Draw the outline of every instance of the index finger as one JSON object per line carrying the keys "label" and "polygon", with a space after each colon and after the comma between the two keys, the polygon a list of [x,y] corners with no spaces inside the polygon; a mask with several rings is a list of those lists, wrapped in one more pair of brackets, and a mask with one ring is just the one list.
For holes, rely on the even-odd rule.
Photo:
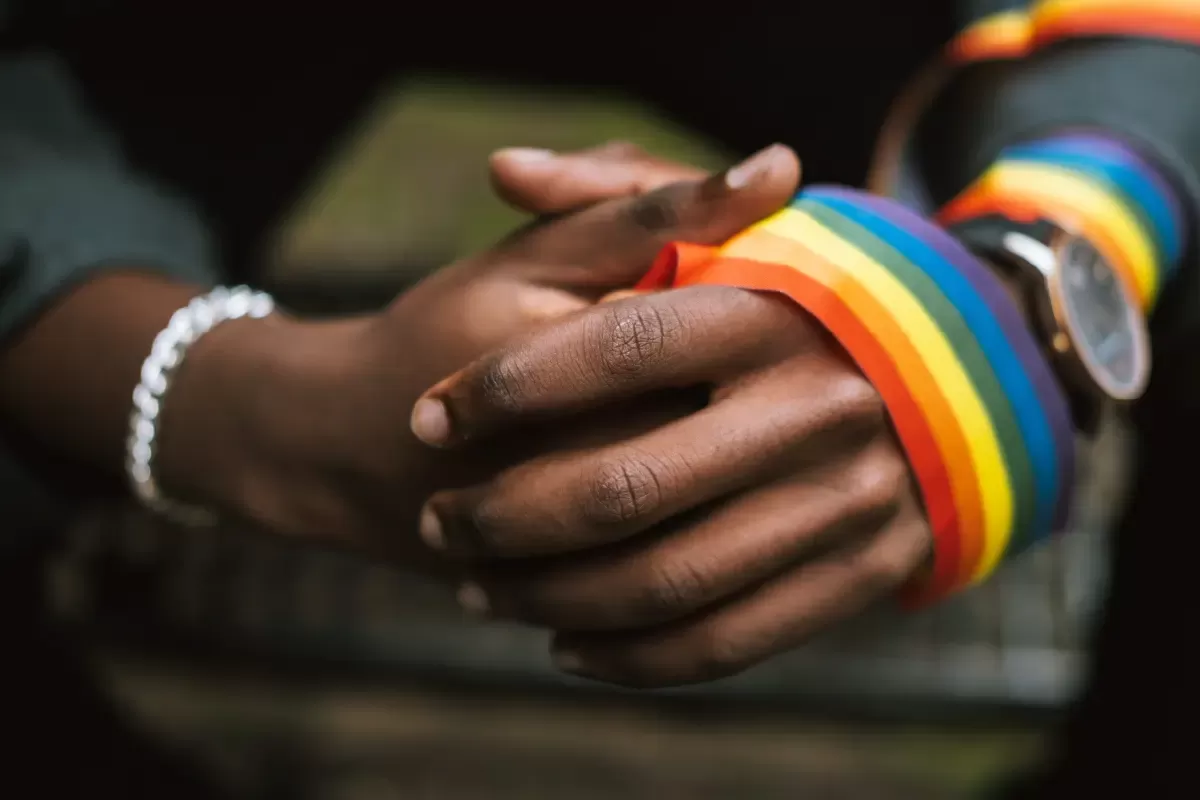
{"label": "index finger", "polygon": [[597,299],[611,290],[630,287],[645,273],[662,247],[673,240],[709,245],[721,243],[783,207],[793,195],[799,181],[800,165],[794,153],[780,144],[765,149],[735,167],[707,179],[674,182],[641,195],[621,197],[595,205],[561,220],[539,226],[534,233],[509,240],[504,246],[523,280],[547,285],[562,286]]}
{"label": "index finger", "polygon": [[518,209],[538,214],[564,213],[617,197],[640,195],[673,182],[703,179],[707,173],[699,168],[654,157],[635,145],[621,142],[611,142],[596,148],[562,154],[527,148],[509,148],[493,153],[489,161],[492,185],[499,196]]}
{"label": "index finger", "polygon": [[766,362],[783,341],[795,346],[798,322],[804,326],[803,318],[779,298],[729,287],[698,286],[602,304],[527,334],[508,346],[482,358],[428,390],[414,405],[411,427],[418,439],[433,446],[449,446],[506,428],[591,409],[653,391],[713,383]]}

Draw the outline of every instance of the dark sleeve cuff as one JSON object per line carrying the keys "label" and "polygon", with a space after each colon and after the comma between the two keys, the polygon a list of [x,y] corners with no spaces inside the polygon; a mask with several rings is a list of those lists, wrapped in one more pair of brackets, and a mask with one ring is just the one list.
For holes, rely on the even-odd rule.
{"label": "dark sleeve cuff", "polygon": [[50,53],[33,53],[0,61],[0,340],[12,334],[60,294],[100,270],[117,266],[149,269],[202,285],[215,280],[215,251],[203,221],[189,204],[132,170],[122,157],[116,136],[88,108],[65,65]]}
{"label": "dark sleeve cuff", "polygon": [[1007,145],[1073,127],[1101,129],[1121,138],[1159,164],[1187,207],[1190,246],[1173,290],[1164,294],[1154,318],[1156,356],[1200,335],[1200,253],[1195,244],[1200,225],[1200,105],[1186,101],[1200,72],[1200,48],[1147,40],[1111,39],[1064,43],[1021,61],[976,64],[962,70],[943,91],[917,129],[910,156],[931,205],[946,203],[987,168]]}
{"label": "dark sleeve cuff", "polygon": [[[192,283],[211,284],[216,274],[213,248],[204,224],[188,205],[134,176],[106,165],[76,164],[48,154],[26,153],[19,157],[20,167],[0,170],[0,312],[0,340],[22,326],[61,293],[99,271],[116,266],[148,268]],[[0,159],[12,152],[0,141]]]}
{"label": "dark sleeve cuff", "polygon": [[[108,268],[142,268],[203,286],[216,280],[215,249],[203,220],[190,205],[132,170],[122,157],[115,135],[89,112],[65,65],[49,53],[32,53],[0,60],[0,345],[71,288]],[[0,440],[0,506],[5,514],[0,550],[25,531],[38,531],[61,523],[70,510],[73,493],[57,474],[46,480],[5,448],[6,442]],[[0,0],[0,13],[8,6]]]}

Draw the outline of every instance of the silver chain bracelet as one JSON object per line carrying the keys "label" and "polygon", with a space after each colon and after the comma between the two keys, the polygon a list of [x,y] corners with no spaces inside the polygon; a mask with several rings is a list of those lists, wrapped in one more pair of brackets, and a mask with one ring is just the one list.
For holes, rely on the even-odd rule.
{"label": "silver chain bracelet", "polygon": [[134,493],[145,507],[178,523],[192,526],[212,524],[217,518],[213,511],[171,500],[162,493],[154,469],[161,411],[172,377],[181,365],[190,347],[204,335],[223,322],[246,317],[260,319],[271,314],[275,306],[272,296],[243,286],[218,287],[206,294],[195,298],[186,306],[176,311],[165,328],[156,336],[150,353],[142,364],[139,382],[132,392],[133,407],[126,447],[126,473]]}

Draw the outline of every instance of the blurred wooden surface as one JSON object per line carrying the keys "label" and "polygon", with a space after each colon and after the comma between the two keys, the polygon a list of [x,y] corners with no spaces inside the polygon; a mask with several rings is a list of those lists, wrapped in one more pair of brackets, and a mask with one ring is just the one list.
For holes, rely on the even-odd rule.
{"label": "blurred wooden surface", "polygon": [[447,800],[613,800],[780,800],[810,797],[826,800],[924,800],[976,796],[995,777],[1008,773],[1037,753],[1038,738],[1027,732],[841,725],[805,721],[774,714],[738,714],[695,706],[687,711],[625,701],[584,702],[557,696],[484,693],[409,684],[338,686],[290,682],[277,676],[188,671],[112,657],[100,660],[120,697],[157,731],[200,755],[231,786],[258,797],[287,797],[296,800],[384,800],[392,798],[443,798]]}
{"label": "blurred wooden surface", "polygon": [[[895,723],[895,719],[921,719],[928,705],[918,701],[906,713],[884,712],[893,722],[869,721],[872,702],[885,701],[896,685],[882,678],[862,696],[844,694],[853,682],[821,683],[820,674],[796,669],[796,655],[776,659],[767,676],[748,676],[741,693],[665,697],[607,692],[556,677],[548,663],[544,635],[515,627],[487,626],[465,619],[446,591],[384,567],[344,562],[251,532],[176,530],[135,509],[117,508],[91,515],[50,573],[50,598],[57,618],[92,640],[96,664],[119,699],[160,738],[181,742],[254,799],[318,800],[408,798],[784,798],[972,798],[996,779],[1017,771],[1040,753],[1045,736],[1036,724],[958,719],[953,724]],[[873,660],[866,642],[858,659]],[[825,694],[822,716],[813,710]]]}

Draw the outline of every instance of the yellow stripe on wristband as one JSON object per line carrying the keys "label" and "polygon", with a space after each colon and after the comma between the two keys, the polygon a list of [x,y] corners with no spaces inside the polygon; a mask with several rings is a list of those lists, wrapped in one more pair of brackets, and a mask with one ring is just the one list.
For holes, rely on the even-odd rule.
{"label": "yellow stripe on wristband", "polygon": [[1065,38],[1090,35],[1133,35],[1196,42],[1200,29],[1200,4],[1193,0],[1041,0],[1033,4],[1029,14],[1033,24],[1034,47]]}
{"label": "yellow stripe on wristband", "polygon": [[1192,0],[1042,0],[1031,4],[1027,9],[999,12],[976,21],[963,30],[949,45],[947,54],[951,61],[962,63],[1026,57],[1040,48],[1062,40],[1108,36],[1143,37],[1200,44],[1200,4]]}
{"label": "yellow stripe on wristband", "polygon": [[1003,457],[997,432],[980,396],[944,334],[913,295],[890,271],[802,211],[789,207],[755,226],[723,247],[722,254],[738,257],[738,239],[760,229],[801,242],[840,267],[888,309],[920,353],[958,419],[968,444],[983,504],[985,536],[979,560],[972,577],[973,584],[993,571],[1006,549],[1013,525],[1014,503],[1013,491]]}
{"label": "yellow stripe on wristband", "polygon": [[1002,59],[1018,58],[1026,54],[1033,40],[1034,30],[1033,21],[1027,11],[1019,10],[998,13],[977,21],[963,30],[951,43],[948,49],[948,57],[955,61]]}
{"label": "yellow stripe on wristband", "polygon": [[1009,161],[1000,161],[965,192],[939,212],[939,218],[948,223],[997,211],[1009,213],[1023,209],[1040,213],[1078,231],[1097,247],[1114,267],[1145,309],[1153,307],[1159,288],[1159,271],[1153,243],[1131,211],[1094,183],[1067,169],[1050,164]]}

